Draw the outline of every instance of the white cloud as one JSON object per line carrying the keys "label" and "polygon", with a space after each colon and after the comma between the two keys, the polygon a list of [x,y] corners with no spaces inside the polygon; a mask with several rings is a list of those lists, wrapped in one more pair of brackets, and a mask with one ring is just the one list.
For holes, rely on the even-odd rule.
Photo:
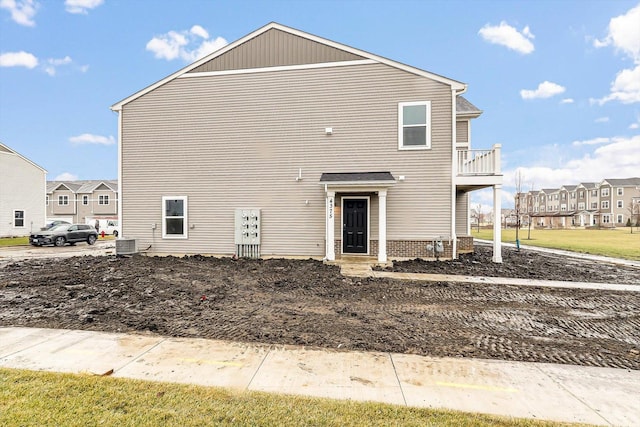
{"label": "white cloud", "polygon": [[624,69],[617,73],[615,80],[611,83],[610,90],[610,94],[599,99],[591,99],[591,104],[596,103],[602,105],[610,101],[618,101],[624,104],[640,102],[640,24],[640,4],[628,11],[625,15],[621,15],[610,20],[607,36],[602,40],[594,40],[594,46],[599,48],[607,46],[612,46],[617,52],[621,52],[633,61],[636,67],[632,69],[628,68]]}
{"label": "white cloud", "polygon": [[57,69],[57,67],[64,65],[70,64],[73,60],[68,56],[63,57],[65,58],[55,59],[57,58],[52,58],[47,60],[47,64],[45,67],[45,72],[51,76],[55,76]]}
{"label": "white cloud", "polygon": [[616,50],[624,53],[637,64],[640,60],[640,24],[640,4],[629,10],[625,15],[621,15],[610,20],[607,36],[602,40],[594,40],[594,46],[597,48],[608,46],[613,46]]}
{"label": "white cloud", "polygon": [[566,88],[553,82],[545,81],[538,85],[538,88],[534,90],[526,90],[524,89],[520,91],[520,94],[523,99],[527,99],[548,98],[565,92]]}
{"label": "white cloud", "polygon": [[35,22],[33,19],[39,6],[38,3],[33,0],[0,0],[0,8],[8,10],[11,14],[12,21],[24,26],[35,26]]}
{"label": "white cloud", "polygon": [[65,0],[65,7],[67,12],[74,14],[88,14],[88,10],[93,9],[103,4],[104,0]]}
{"label": "white cloud", "polygon": [[25,67],[31,69],[36,67],[39,62],[37,58],[33,54],[22,51],[18,52],[9,52],[0,54],[0,67],[15,67],[20,66]]}
{"label": "white cloud", "polygon": [[602,105],[609,101],[616,100],[624,104],[628,104],[640,102],[640,64],[633,69],[624,69],[618,73],[615,79],[611,84],[610,90],[610,94],[600,99],[591,99],[590,102]]}
{"label": "white cloud", "polygon": [[520,32],[515,28],[503,21],[497,26],[492,26],[488,24],[481,28],[478,33],[482,36],[482,38],[490,43],[495,44],[502,45],[512,50],[514,50],[522,54],[529,54],[533,52],[535,48],[530,39],[534,39],[535,37],[527,26]]}
{"label": "white cloud", "polygon": [[562,99],[560,103],[563,104],[570,104],[574,103],[574,99],[570,98],[564,98],[566,99]]}
{"label": "white cloud", "polygon": [[78,180],[78,176],[74,174],[67,172],[65,172],[58,175],[54,178],[54,181],[73,181]]}
{"label": "white cloud", "polygon": [[116,143],[116,142],[113,136],[107,136],[96,135],[85,133],[80,135],[69,138],[69,141],[75,145],[87,144],[106,145],[112,145]]}
{"label": "white cloud", "polygon": [[574,146],[593,145],[608,143],[612,141],[612,138],[604,137],[597,137],[599,138],[595,138],[588,140],[581,140],[583,141],[577,140],[572,142],[573,147]]}
{"label": "white cloud", "polygon": [[640,124],[636,123],[632,123],[629,127],[629,129],[636,129],[640,128]]}
{"label": "white cloud", "polygon": [[593,121],[596,123],[606,123],[610,121],[610,118],[608,117],[600,117],[596,119]]}
{"label": "white cloud", "polygon": [[229,44],[224,38],[220,37],[213,39],[209,39],[209,33],[202,27],[198,25],[194,25],[189,31],[170,31],[164,34],[152,38],[146,45],[147,50],[153,52],[156,58],[169,60],[180,59],[186,62],[192,62],[205,56]]}

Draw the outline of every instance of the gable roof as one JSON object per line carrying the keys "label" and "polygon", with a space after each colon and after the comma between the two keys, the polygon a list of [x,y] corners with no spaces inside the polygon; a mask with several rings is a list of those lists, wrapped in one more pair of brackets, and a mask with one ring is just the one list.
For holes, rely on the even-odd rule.
{"label": "gable roof", "polygon": [[602,184],[606,183],[612,186],[640,186],[640,177],[632,177],[634,178],[616,179],[604,179],[602,183]]}
{"label": "gable roof", "polygon": [[479,109],[462,96],[458,95],[456,98],[456,113],[457,117],[470,117],[472,118],[477,117],[482,114],[482,110]]}
{"label": "gable roof", "polygon": [[193,71],[207,63],[274,29],[283,32],[341,51],[345,52],[345,58],[361,57],[365,61],[371,61],[371,63],[380,63],[443,83],[462,93],[466,90],[467,84],[423,70],[342,44],[291,28],[277,23],[272,22],[204,57],[168,76],[122,100],[111,106],[111,110],[118,111],[126,104],[181,76]]}
{"label": "gable roof", "polygon": [[37,168],[44,172],[45,174],[48,173],[45,169],[40,166],[27,158],[23,156],[14,150],[10,148],[4,144],[0,142],[0,152],[5,152],[16,156],[27,162]]}
{"label": "gable roof", "polygon": [[63,186],[74,193],[91,193],[98,187],[103,184],[116,193],[118,190],[118,180],[78,180],[76,181],[47,181],[47,193],[51,193],[60,187]]}

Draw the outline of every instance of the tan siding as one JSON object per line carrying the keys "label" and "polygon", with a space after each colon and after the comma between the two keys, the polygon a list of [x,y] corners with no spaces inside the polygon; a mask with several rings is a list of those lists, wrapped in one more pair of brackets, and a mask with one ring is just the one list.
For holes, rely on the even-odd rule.
{"label": "tan siding", "polygon": [[467,235],[467,229],[469,206],[469,193],[458,193],[456,197],[456,235],[461,236]]}
{"label": "tan siding", "polygon": [[307,39],[275,29],[271,29],[254,38],[215,58],[190,71],[192,73],[231,70],[308,64],[366,59],[360,56]]}
{"label": "tan siding", "polygon": [[469,142],[468,134],[469,126],[469,121],[467,120],[458,120],[456,123],[456,142],[461,143]]}
{"label": "tan siding", "polygon": [[[161,196],[189,196],[189,239],[180,241],[180,251],[208,253],[232,253],[234,249],[234,207],[256,207],[262,209],[262,254],[323,256],[325,232],[325,191],[318,182],[322,172],[389,171],[395,176],[403,175],[407,178],[390,189],[388,195],[388,240],[421,240],[450,234],[451,178],[451,90],[447,86],[382,64],[346,67],[181,79],[174,80],[123,107],[123,235],[140,239],[142,247],[151,244],[156,251],[175,252],[175,241],[161,240]],[[432,150],[398,151],[397,146],[397,102],[432,100]],[[377,198],[372,196],[372,232],[372,237],[377,238]],[[298,168],[302,168],[303,181],[296,182]],[[324,127],[333,127],[333,135],[325,136]]]}

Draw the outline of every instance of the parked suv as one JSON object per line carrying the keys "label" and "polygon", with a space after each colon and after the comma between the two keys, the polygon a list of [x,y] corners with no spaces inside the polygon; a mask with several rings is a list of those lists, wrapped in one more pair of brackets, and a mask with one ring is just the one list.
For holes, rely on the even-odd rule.
{"label": "parked suv", "polygon": [[49,229],[36,232],[30,235],[29,240],[29,244],[36,246],[48,245],[52,244],[59,247],[63,246],[67,243],[73,245],[78,242],[87,242],[90,246],[96,242],[98,235],[95,229],[89,225],[85,224],[60,224]]}

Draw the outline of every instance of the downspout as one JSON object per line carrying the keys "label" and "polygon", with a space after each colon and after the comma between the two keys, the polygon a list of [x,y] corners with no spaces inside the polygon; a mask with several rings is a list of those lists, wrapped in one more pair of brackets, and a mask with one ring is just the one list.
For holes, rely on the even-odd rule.
{"label": "downspout", "polygon": [[467,89],[467,85],[464,85],[463,89],[458,91],[452,87],[452,138],[451,147],[452,149],[451,164],[451,231],[452,259],[457,259],[457,246],[456,223],[456,203],[457,199],[456,194],[457,184],[456,186],[457,176],[457,156],[456,143],[457,137],[456,133],[457,113],[456,102],[457,96],[465,93]]}

